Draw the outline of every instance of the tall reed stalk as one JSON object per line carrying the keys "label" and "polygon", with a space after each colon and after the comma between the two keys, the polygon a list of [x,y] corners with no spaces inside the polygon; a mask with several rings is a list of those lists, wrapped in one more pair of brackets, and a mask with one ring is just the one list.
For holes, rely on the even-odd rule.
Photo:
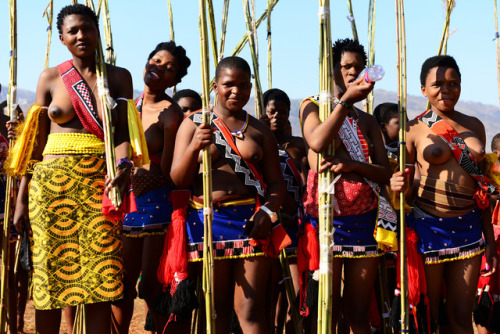
{"label": "tall reed stalk", "polygon": [[271,16],[272,8],[271,10],[272,0],[268,0],[267,11],[268,15],[267,20],[267,28],[268,50],[268,65],[267,69],[268,85],[268,89],[272,89],[272,52],[271,25]]}
{"label": "tall reed stalk", "polygon": [[[202,287],[205,294],[206,330],[207,334],[215,333],[215,324],[216,314],[214,300],[214,291],[213,270],[214,270],[212,225],[213,218],[212,195],[212,169],[210,147],[205,147],[203,151],[203,197],[204,207],[203,211],[204,217],[204,229],[203,262]],[[200,22],[200,41],[202,82],[203,120],[205,124],[211,124],[209,81],[209,66],[207,21],[206,4],[206,0],[199,0]]]}
{"label": "tall reed stalk", "polygon": [[[1,284],[0,293],[0,333],[7,333],[7,314],[9,307],[9,289],[8,285],[10,266],[10,256],[9,252],[10,248],[10,232],[11,202],[12,194],[14,193],[15,179],[13,176],[7,176],[3,226],[2,259]],[[17,0],[9,0],[10,46],[9,71],[9,81],[7,101],[7,107],[10,119],[15,121],[16,117],[15,103],[17,102]],[[10,147],[13,147],[14,141],[10,138],[9,143]]]}
{"label": "tall reed stalk", "polygon": [[351,26],[353,37],[353,38],[355,41],[359,41],[356,25],[354,16],[353,11],[352,4],[351,0],[347,0],[348,9],[349,13],[349,19]]}
{"label": "tall reed stalk", "polygon": [[[407,89],[406,84],[406,41],[405,30],[404,7],[403,0],[396,0],[397,46],[398,91],[398,102],[400,127],[399,132],[399,167],[402,172],[406,167],[406,116],[407,98],[406,93]],[[409,312],[408,299],[406,246],[405,215],[405,197],[403,193],[400,193],[400,244],[399,249],[400,255],[399,259],[400,263],[401,299],[401,332],[407,332],[409,327],[408,316]]]}
{"label": "tall reed stalk", "polygon": [[[334,179],[333,173],[328,169],[319,175],[318,185],[319,193],[319,236],[320,250],[318,312],[318,333],[331,333],[333,312],[332,275],[332,260],[331,245],[333,241],[332,235],[334,214],[333,206],[334,194],[328,190]],[[319,0],[320,36],[320,53],[319,58],[320,80],[320,92],[319,115],[320,121],[324,122],[333,110],[334,77],[333,72],[332,44],[331,35],[330,6],[330,0]],[[318,164],[322,161],[325,156],[333,156],[335,146],[333,142],[325,152],[318,154]]]}
{"label": "tall reed stalk", "polygon": [[218,57],[219,55],[219,62],[223,57],[225,45],[225,41],[228,16],[228,12],[230,0],[224,0],[223,9],[220,40]]}
{"label": "tall reed stalk", "polygon": [[53,0],[50,0],[49,3],[42,16],[46,16],[47,17],[48,25],[47,30],[48,34],[46,52],[44,65],[44,69],[47,69],[49,65],[49,58],[51,41],[52,31],[53,10]]}
{"label": "tall reed stalk", "polygon": [[210,37],[212,48],[214,67],[218,67],[217,66],[219,60],[217,43],[217,39],[215,21],[212,0],[206,0],[206,4],[208,12],[208,21],[210,32]]}
{"label": "tall reed stalk", "polygon": [[[373,66],[375,62],[375,29],[376,7],[376,0],[369,0],[368,21],[368,60],[367,67]],[[368,95],[364,103],[364,111],[370,114],[373,114],[374,95],[372,90]]]}
{"label": "tall reed stalk", "polygon": [[253,67],[254,73],[253,77],[254,77],[255,112],[255,116],[258,120],[263,114],[264,107],[263,104],[262,93],[260,77],[259,72],[259,65],[257,49],[256,40],[257,40],[256,31],[256,24],[252,25],[252,18],[250,9],[250,5],[248,0],[243,0],[243,7],[247,31],[252,60]]}
{"label": "tall reed stalk", "polygon": [[451,16],[451,14],[455,6],[455,0],[443,0],[446,4],[446,15],[440,44],[438,52],[438,55],[445,54],[446,54],[447,48],[447,43],[449,35],[449,27]]}
{"label": "tall reed stalk", "polygon": [[112,65],[116,65],[116,54],[113,47],[113,41],[111,29],[110,15],[109,14],[108,0],[99,0],[103,2],[102,3],[99,8],[102,8],[103,14],[104,29],[106,48],[106,62]]}
{"label": "tall reed stalk", "polygon": [[[171,0],[167,0],[168,14],[169,18],[170,36],[170,41],[176,42],[175,41],[175,35],[173,19],[173,15],[171,3]],[[175,94],[176,92],[176,86],[173,86],[172,89],[172,94]]]}
{"label": "tall reed stalk", "polygon": [[280,263],[282,271],[282,274],[287,295],[290,305],[292,322],[294,327],[295,333],[302,333],[303,331],[300,319],[301,319],[300,314],[298,310],[295,306],[296,294],[294,288],[287,254],[285,249],[282,249],[279,256]]}
{"label": "tall reed stalk", "polygon": [[497,5],[497,0],[494,0],[494,6],[495,26],[495,30],[496,50],[497,70],[497,84],[498,88],[499,106],[500,104],[500,40],[499,42],[500,36],[498,26]]}

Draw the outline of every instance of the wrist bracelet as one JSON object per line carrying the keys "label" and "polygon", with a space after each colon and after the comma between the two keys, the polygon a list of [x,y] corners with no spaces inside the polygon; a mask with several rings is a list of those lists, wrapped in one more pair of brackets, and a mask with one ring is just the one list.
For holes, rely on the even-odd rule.
{"label": "wrist bracelet", "polygon": [[121,158],[117,163],[117,165],[116,165],[118,169],[123,169],[129,167],[133,167],[133,162],[127,158]]}
{"label": "wrist bracelet", "polygon": [[351,109],[352,107],[352,106],[341,100],[340,99],[338,103],[342,105],[344,107],[348,109]]}

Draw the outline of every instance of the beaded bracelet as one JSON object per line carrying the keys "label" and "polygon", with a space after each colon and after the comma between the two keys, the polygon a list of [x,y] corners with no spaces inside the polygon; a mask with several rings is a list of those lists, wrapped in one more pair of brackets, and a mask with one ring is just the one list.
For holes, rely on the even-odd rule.
{"label": "beaded bracelet", "polygon": [[338,103],[345,107],[345,108],[350,109],[353,107],[351,106],[345,102],[341,100],[340,99]]}
{"label": "beaded bracelet", "polygon": [[120,169],[124,169],[128,167],[133,167],[133,162],[127,158],[121,158],[117,163],[117,168]]}

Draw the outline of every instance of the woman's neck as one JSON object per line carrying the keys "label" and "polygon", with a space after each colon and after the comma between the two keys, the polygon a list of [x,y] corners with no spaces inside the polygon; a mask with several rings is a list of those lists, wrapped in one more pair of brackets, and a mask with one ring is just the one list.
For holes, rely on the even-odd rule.
{"label": "woman's neck", "polygon": [[73,65],[78,71],[81,75],[91,74],[95,74],[96,72],[96,66],[95,57],[90,58],[83,58],[73,57]]}
{"label": "woman's neck", "polygon": [[232,111],[222,107],[222,106],[218,104],[213,109],[214,111],[220,118],[225,119],[232,119],[230,118],[236,119],[240,119],[244,120],[246,116],[246,111],[242,109],[238,111]]}
{"label": "woman's neck", "polygon": [[170,100],[171,98],[166,94],[164,90],[152,90],[148,87],[150,86],[145,85],[144,92],[143,103],[147,104],[148,103],[156,103],[165,100]]}

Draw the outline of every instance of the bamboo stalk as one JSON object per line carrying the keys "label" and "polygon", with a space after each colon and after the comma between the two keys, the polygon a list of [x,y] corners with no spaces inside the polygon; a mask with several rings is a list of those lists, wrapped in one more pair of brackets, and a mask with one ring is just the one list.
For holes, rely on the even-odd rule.
{"label": "bamboo stalk", "polygon": [[[368,60],[367,67],[372,67],[375,63],[375,28],[376,6],[376,0],[369,0],[368,23]],[[364,111],[370,114],[373,114],[374,94],[372,90],[368,95],[364,103]]]}
{"label": "bamboo stalk", "polygon": [[230,0],[224,0],[223,11],[222,19],[221,32],[219,50],[219,54],[218,52],[219,58],[219,62],[223,57],[224,50],[225,44],[225,39],[227,27],[228,14],[229,4]]}
{"label": "bamboo stalk", "polygon": [[272,0],[268,0],[267,13],[268,11],[267,24],[267,28],[268,50],[268,65],[267,69],[268,85],[268,89],[272,89],[272,56],[271,35],[271,14],[272,10],[271,8]]}
{"label": "bamboo stalk", "polygon": [[72,334],[85,334],[87,333],[86,328],[86,308],[84,304],[78,304],[76,310],[75,317],[73,325],[73,329]]}
{"label": "bamboo stalk", "polygon": [[354,16],[353,11],[352,4],[351,0],[347,0],[347,3],[350,17],[349,19],[351,26],[353,35],[353,39],[356,41],[359,41],[356,25]]}
{"label": "bamboo stalk", "polygon": [[116,53],[114,52],[110,18],[109,12],[108,1],[106,0],[99,0],[103,3],[97,8],[102,8],[103,12],[104,29],[106,48],[106,62],[112,65],[116,65]]}
{"label": "bamboo stalk", "polygon": [[[318,186],[319,190],[319,228],[320,256],[319,279],[318,314],[318,333],[330,333],[332,329],[333,304],[332,287],[333,278],[331,269],[332,261],[331,245],[333,241],[332,233],[334,213],[332,205],[334,199],[334,195],[327,191],[327,186],[331,184],[334,178],[333,173],[328,169],[319,175]],[[332,100],[334,83],[331,34],[330,11],[330,0],[319,0],[320,12],[320,61],[319,65],[320,71],[320,92],[319,115],[320,121],[324,122],[328,117],[332,111],[333,107]],[[318,155],[318,165],[326,155],[334,156],[334,141],[326,151]]]}
{"label": "bamboo stalk", "polygon": [[[0,333],[6,333],[8,325],[7,320],[9,287],[8,286],[10,266],[9,262],[10,258],[9,249],[10,251],[10,229],[11,207],[11,195],[14,191],[15,183],[15,178],[7,175],[5,204],[4,209],[3,234],[2,251],[2,269],[1,273],[0,304]],[[7,101],[7,107],[10,119],[12,120],[16,119],[15,111],[15,104],[17,101],[17,0],[9,0],[10,46],[11,52],[9,62],[9,81]],[[9,139],[9,147],[13,147],[14,141]]]}
{"label": "bamboo stalk", "polygon": [[253,76],[254,78],[255,112],[255,116],[258,120],[263,114],[264,107],[263,104],[262,93],[260,77],[259,72],[259,67],[258,56],[256,48],[256,29],[254,32],[252,28],[256,28],[256,24],[252,26],[250,9],[250,5],[248,0],[243,0],[243,7],[247,31],[252,60],[252,63],[254,72]]}
{"label": "bamboo stalk", "polygon": [[497,0],[494,0],[494,6],[495,26],[495,31],[496,49],[497,69],[497,84],[499,93],[498,98],[499,96],[499,106],[500,104],[500,45],[499,40],[500,36],[498,28],[497,4]]}
{"label": "bamboo stalk", "polygon": [[43,14],[42,17],[45,16],[47,17],[48,25],[47,29],[48,33],[46,52],[44,65],[44,69],[47,69],[49,64],[49,58],[51,41],[52,31],[53,10],[53,0],[50,0],[48,5]]}
{"label": "bamboo stalk", "polygon": [[[438,56],[442,54],[443,50],[446,50],[446,46],[449,35],[449,26],[450,22],[451,14],[455,6],[455,0],[443,0],[446,1],[446,12],[445,23],[443,29],[441,40],[438,52]],[[444,54],[446,54],[446,51],[444,51]]]}
{"label": "bamboo stalk", "polygon": [[[212,197],[212,169],[210,149],[208,146],[203,149],[203,175],[204,227],[203,262],[203,267],[202,284],[205,295],[206,329],[207,334],[215,333],[215,323],[216,315],[214,301],[214,292],[213,271],[214,267],[213,250],[212,222],[213,218]],[[199,0],[200,22],[200,39],[201,61],[202,83],[203,121],[206,124],[210,124],[210,95],[208,86],[209,84],[209,73],[208,38],[207,25],[206,0]]]}
{"label": "bamboo stalk", "polygon": [[[399,131],[400,152],[399,161],[401,171],[405,171],[406,157],[406,146],[404,145],[406,136],[406,53],[405,32],[404,9],[403,0],[396,0],[397,44],[397,50],[398,86],[398,101],[400,128]],[[400,255],[399,259],[400,263],[401,291],[401,332],[407,332],[409,327],[408,316],[408,296],[407,279],[406,256],[405,209],[405,198],[404,194],[400,194],[400,245],[399,249]]]}

